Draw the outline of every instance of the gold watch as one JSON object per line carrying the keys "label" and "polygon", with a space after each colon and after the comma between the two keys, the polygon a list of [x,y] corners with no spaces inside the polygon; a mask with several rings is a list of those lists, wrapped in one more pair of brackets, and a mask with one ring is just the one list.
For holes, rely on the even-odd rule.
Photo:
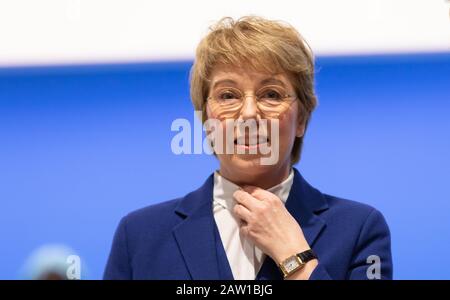
{"label": "gold watch", "polygon": [[291,256],[284,260],[278,265],[284,277],[285,278],[296,272],[298,270],[304,267],[305,264],[309,261],[314,259],[318,259],[314,252],[310,249],[305,251]]}

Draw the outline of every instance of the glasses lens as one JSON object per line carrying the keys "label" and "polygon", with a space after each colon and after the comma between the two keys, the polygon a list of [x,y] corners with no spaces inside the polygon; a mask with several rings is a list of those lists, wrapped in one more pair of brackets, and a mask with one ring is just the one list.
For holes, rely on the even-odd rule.
{"label": "glasses lens", "polygon": [[232,88],[224,88],[218,90],[214,93],[212,98],[220,105],[225,106],[231,106],[240,105],[242,101],[242,93],[238,89]]}

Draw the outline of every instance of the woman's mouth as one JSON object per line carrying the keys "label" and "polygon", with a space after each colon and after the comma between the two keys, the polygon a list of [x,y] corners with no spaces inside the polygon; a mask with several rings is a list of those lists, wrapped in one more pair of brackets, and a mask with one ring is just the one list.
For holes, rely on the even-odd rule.
{"label": "woman's mouth", "polygon": [[270,142],[270,141],[268,137],[252,137],[248,138],[244,137],[239,137],[241,138],[236,138],[234,141],[235,147],[239,149],[250,150],[259,149],[257,148],[265,147],[269,146]]}

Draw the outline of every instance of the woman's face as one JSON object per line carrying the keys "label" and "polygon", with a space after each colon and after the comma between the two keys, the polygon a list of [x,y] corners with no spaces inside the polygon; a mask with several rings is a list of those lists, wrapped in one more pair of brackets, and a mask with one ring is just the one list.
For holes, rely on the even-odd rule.
{"label": "woman's face", "polygon": [[[303,136],[305,127],[299,112],[299,102],[296,97],[294,88],[289,79],[287,74],[270,74],[251,70],[250,68],[242,68],[222,66],[217,66],[211,74],[209,96],[207,103],[207,119],[220,120],[223,145],[228,144],[233,151],[215,152],[220,162],[220,172],[227,178],[236,182],[248,182],[251,177],[283,171],[287,172],[290,168],[292,148],[295,138]],[[227,125],[231,121],[235,124],[257,124],[257,130],[251,130],[252,126],[231,129],[227,131]],[[242,99],[241,104],[233,106],[231,110],[227,104],[235,98]],[[269,99],[266,104],[264,99]]]}

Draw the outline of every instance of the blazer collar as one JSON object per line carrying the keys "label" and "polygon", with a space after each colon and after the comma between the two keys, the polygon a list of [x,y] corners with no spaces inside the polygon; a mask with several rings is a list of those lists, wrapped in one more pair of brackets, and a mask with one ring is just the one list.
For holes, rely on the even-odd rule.
{"label": "blazer collar", "polygon": [[[213,175],[210,175],[203,185],[195,191],[190,193],[181,199],[175,210],[180,215],[185,219],[174,227],[173,232],[188,269],[193,279],[221,279],[218,265],[214,231],[216,225],[214,219],[212,207],[213,199],[213,188],[214,180]],[[286,207],[300,225],[308,243],[312,248],[316,239],[325,226],[325,222],[317,213],[327,209],[328,205],[322,193],[317,190],[308,184],[294,167],[294,179],[289,196],[286,202]],[[278,269],[274,275],[274,263],[268,256],[256,278],[261,279],[277,279],[280,275]]]}

